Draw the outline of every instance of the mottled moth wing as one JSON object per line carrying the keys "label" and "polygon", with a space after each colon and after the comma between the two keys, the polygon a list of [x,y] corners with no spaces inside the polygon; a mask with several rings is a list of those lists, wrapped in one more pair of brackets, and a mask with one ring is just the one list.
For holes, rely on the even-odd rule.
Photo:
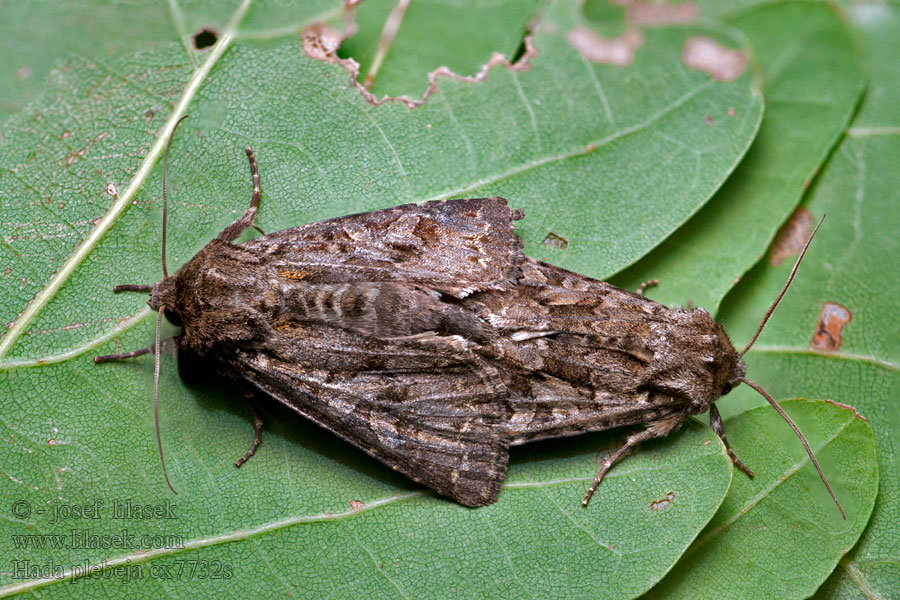
{"label": "mottled moth wing", "polygon": [[495,502],[508,460],[506,439],[502,428],[506,391],[495,369],[471,353],[464,338],[426,333],[394,339],[378,339],[326,324],[307,323],[283,325],[274,331],[262,348],[239,349],[225,360],[238,370],[243,378],[282,403],[412,479],[467,506],[480,506]]}
{"label": "mottled moth wing", "polygon": [[[631,292],[591,278],[528,258],[520,264],[522,277],[518,286],[507,292],[485,292],[465,300],[463,305],[503,333],[479,351],[489,359],[503,360],[502,378],[509,389],[510,417],[507,430],[512,445],[548,438],[656,421],[672,427],[684,420],[690,401],[686,392],[677,386],[711,376],[702,369],[686,371],[686,366],[659,360],[659,356],[706,348],[717,341],[708,339],[713,323],[707,312],[670,309]],[[676,324],[671,317],[675,311],[683,316]]]}
{"label": "mottled moth wing", "polygon": [[522,217],[522,213],[510,209],[502,197],[428,202],[422,205],[409,204],[372,212],[345,216],[276,232],[242,244],[245,248],[292,266],[294,278],[310,283],[340,283],[364,281],[392,281],[420,285],[459,298],[480,290],[510,288],[518,274],[518,264],[522,257],[522,243],[513,230],[513,221]]}

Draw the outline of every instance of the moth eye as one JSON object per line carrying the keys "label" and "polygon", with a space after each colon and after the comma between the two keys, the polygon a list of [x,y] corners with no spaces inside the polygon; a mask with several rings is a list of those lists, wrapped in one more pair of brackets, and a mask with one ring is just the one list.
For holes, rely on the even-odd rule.
{"label": "moth eye", "polygon": [[733,388],[733,385],[729,382],[723,386],[723,387],[721,395],[723,396],[728,394]]}

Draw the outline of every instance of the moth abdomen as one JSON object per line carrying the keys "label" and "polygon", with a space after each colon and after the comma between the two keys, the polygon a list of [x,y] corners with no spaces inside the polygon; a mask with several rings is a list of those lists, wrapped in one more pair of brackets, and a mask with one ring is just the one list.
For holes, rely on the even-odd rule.
{"label": "moth abdomen", "polygon": [[291,281],[278,284],[277,320],[310,321],[336,326],[351,331],[380,338],[391,338],[417,335],[428,332],[437,332],[446,336],[458,335],[466,339],[479,340],[485,337],[485,325],[473,314],[465,310],[456,302],[449,302],[443,295],[429,289],[386,281],[330,284],[321,284]]}

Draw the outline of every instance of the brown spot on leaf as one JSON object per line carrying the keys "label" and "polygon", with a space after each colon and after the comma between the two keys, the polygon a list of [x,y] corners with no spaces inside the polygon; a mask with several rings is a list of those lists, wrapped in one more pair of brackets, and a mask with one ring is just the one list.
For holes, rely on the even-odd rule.
{"label": "brown spot on leaf", "polygon": [[84,157],[92,146],[106,138],[109,134],[108,131],[100,134],[92,140],[85,146],[82,149],[73,151],[66,157],[66,167],[67,168],[77,161]]}
{"label": "brown spot on leaf", "polygon": [[703,115],[703,120],[706,125],[710,126],[714,124],[714,120],[712,116],[710,115]]}
{"label": "brown spot on leaf", "polygon": [[609,64],[617,66],[629,66],[634,60],[635,52],[644,42],[644,35],[638,29],[628,29],[616,38],[605,38],[598,35],[586,27],[578,27],[569,31],[567,38],[570,44],[585,58],[599,64]]}
{"label": "brown spot on leaf", "polygon": [[735,50],[724,47],[712,38],[700,36],[694,36],[687,40],[683,49],[681,57],[683,63],[690,68],[709,73],[714,80],[727,82],[736,80],[744,71],[748,62],[748,57],[743,51]]}
{"label": "brown spot on leaf", "polygon": [[771,246],[769,261],[772,266],[780,266],[787,257],[799,255],[809,237],[813,223],[813,216],[804,208],[800,206],[791,216],[778,232]]}
{"label": "brown spot on leaf", "polygon": [[734,117],[736,114],[736,110],[733,108],[728,108],[726,114],[730,117]]}
{"label": "brown spot on leaf", "polygon": [[55,438],[50,438],[47,442],[48,445],[53,446],[57,445],[57,439]]}
{"label": "brown spot on leaf", "polygon": [[655,511],[662,510],[668,507],[674,503],[675,495],[673,492],[669,492],[665,498],[655,501],[650,503],[650,509]]}
{"label": "brown spot on leaf", "polygon": [[17,69],[15,73],[18,79],[24,79],[30,76],[32,72],[32,70],[30,66],[25,65]]}
{"label": "brown spot on leaf", "polygon": [[302,34],[302,45],[305,53],[312,59],[328,62],[333,62],[338,59],[336,53],[342,41],[343,37],[337,29],[326,23],[314,23],[306,28]]}
{"label": "brown spot on leaf", "polygon": [[118,188],[116,184],[114,183],[107,183],[106,193],[114,198],[118,198]]}
{"label": "brown spot on leaf", "polygon": [[563,237],[556,234],[552,232],[548,232],[542,242],[542,246],[543,245],[563,250],[566,250],[568,247],[568,241]]}
{"label": "brown spot on leaf", "polygon": [[86,147],[82,149],[71,153],[66,157],[66,167],[71,166],[77,160],[85,155],[87,149]]}
{"label": "brown spot on leaf", "polygon": [[839,350],[842,342],[841,332],[844,326],[852,320],[852,314],[847,308],[836,303],[826,302],[819,316],[814,334],[810,343],[811,349],[821,352],[833,352]]}
{"label": "brown spot on leaf", "polygon": [[350,500],[350,505],[351,509],[356,510],[358,510],[364,507],[365,507],[365,503],[359,500]]}
{"label": "brown spot on leaf", "polygon": [[613,0],[617,4],[626,8],[627,18],[631,24],[646,26],[657,26],[671,24],[685,24],[694,22],[699,15],[699,7],[695,2],[687,1],[676,4],[668,4],[664,2],[651,2],[644,0]]}

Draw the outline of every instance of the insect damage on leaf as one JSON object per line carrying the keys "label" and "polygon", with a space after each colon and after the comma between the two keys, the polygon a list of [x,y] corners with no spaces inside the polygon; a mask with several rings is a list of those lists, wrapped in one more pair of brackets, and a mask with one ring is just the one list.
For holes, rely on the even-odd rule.
{"label": "insect damage on leaf", "polygon": [[[495,51],[476,74],[469,76],[457,74],[447,66],[440,66],[428,73],[427,78],[428,84],[420,100],[403,95],[396,96],[385,95],[378,99],[370,90],[372,81],[360,81],[360,65],[353,57],[342,58],[337,54],[342,42],[355,34],[357,28],[354,15],[357,2],[345,3],[344,33],[341,33],[332,26],[324,23],[314,23],[306,28],[301,37],[304,50],[309,57],[324,62],[338,64],[350,74],[351,83],[370,104],[377,106],[387,102],[400,102],[411,109],[421,106],[437,91],[439,78],[445,78],[473,84],[485,81],[491,69],[499,66],[518,72],[529,70],[532,59],[538,54],[534,42],[535,25],[531,25],[522,42],[523,51],[512,60]],[[396,18],[398,14],[402,15],[403,0],[390,18]],[[392,24],[388,22],[382,34],[392,36],[389,28]]]}
{"label": "insect damage on leaf", "polygon": [[673,504],[676,496],[673,492],[669,492],[665,497],[659,500],[654,501],[650,503],[650,509],[656,511],[662,510],[667,508]]}
{"label": "insect damage on leaf", "polygon": [[852,313],[845,307],[833,302],[827,302],[823,307],[819,316],[814,334],[810,342],[810,347],[814,350],[827,353],[839,350],[842,343],[842,331],[844,326],[852,320]]}
{"label": "insect damage on leaf", "polygon": [[565,238],[553,232],[548,232],[545,237],[542,241],[542,245],[564,250],[568,249],[568,240]]}
{"label": "insect damage on leaf", "polygon": [[343,39],[343,35],[332,26],[326,23],[316,23],[307,27],[303,32],[301,37],[303,50],[309,57],[319,61],[332,62],[337,60],[337,51]]}
{"label": "insect damage on leaf", "polygon": [[215,45],[218,39],[218,32],[213,28],[202,28],[196,31],[192,37],[195,49],[201,51],[206,49]]}
{"label": "insect damage on leaf", "polygon": [[673,4],[644,0],[612,0],[626,9],[627,20],[634,25],[651,26],[658,26],[672,24],[685,24],[695,22],[701,12],[696,2],[688,1]]}
{"label": "insect damage on leaf", "polygon": [[799,207],[791,216],[778,232],[771,246],[769,261],[772,266],[780,266],[787,257],[796,256],[802,249],[806,239],[808,238],[814,222],[813,216],[803,207]]}
{"label": "insect damage on leaf", "polygon": [[700,36],[695,36],[688,39],[684,46],[681,57],[682,61],[687,67],[709,73],[715,81],[728,82],[736,80],[745,70],[749,59],[745,52],[726,48],[711,38]]}
{"label": "insect damage on leaf", "polygon": [[608,64],[625,67],[633,63],[637,49],[644,43],[644,37],[640,30],[629,28],[616,38],[605,38],[585,27],[577,27],[569,31],[567,38],[569,42],[584,58],[599,64]]}

